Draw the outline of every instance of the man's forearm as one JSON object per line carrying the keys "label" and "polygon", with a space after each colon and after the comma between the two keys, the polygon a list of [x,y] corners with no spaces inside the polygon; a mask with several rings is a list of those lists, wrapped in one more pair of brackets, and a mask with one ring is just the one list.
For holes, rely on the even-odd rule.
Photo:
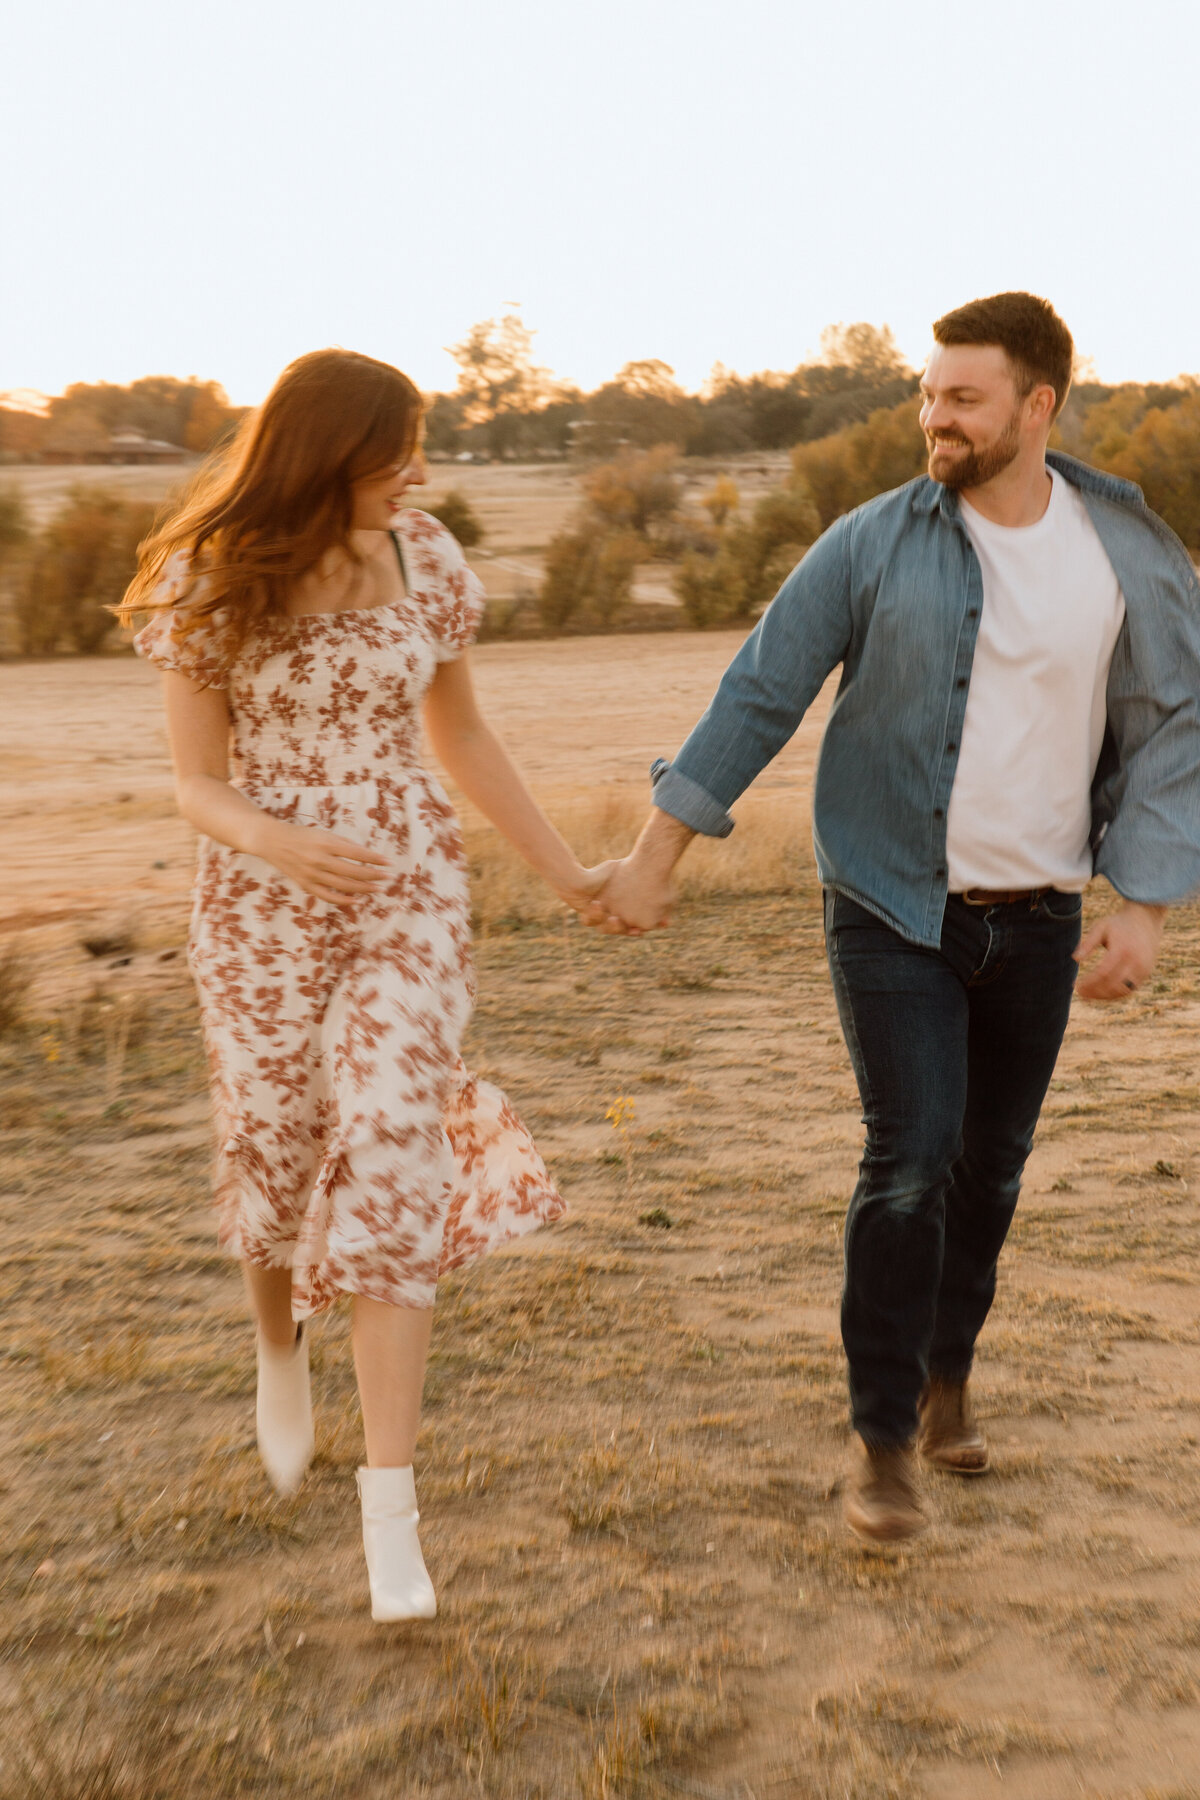
{"label": "man's forearm", "polygon": [[649,877],[657,877],[666,882],[686,849],[697,834],[692,828],[660,808],[654,806],[630,854],[630,860]]}

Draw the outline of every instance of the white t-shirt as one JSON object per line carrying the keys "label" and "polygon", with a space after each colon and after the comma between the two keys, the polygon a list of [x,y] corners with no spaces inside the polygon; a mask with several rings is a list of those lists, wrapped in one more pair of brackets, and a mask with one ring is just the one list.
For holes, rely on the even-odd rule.
{"label": "white t-shirt", "polygon": [[1106,725],[1106,683],[1126,608],[1119,584],[1079,493],[1054,470],[1048,510],[1036,524],[1015,528],[995,524],[962,500],[961,515],[981,565],[984,595],[956,773],[948,810],[947,855],[949,890],[1051,887],[1080,892],[1092,875],[1090,789]]}

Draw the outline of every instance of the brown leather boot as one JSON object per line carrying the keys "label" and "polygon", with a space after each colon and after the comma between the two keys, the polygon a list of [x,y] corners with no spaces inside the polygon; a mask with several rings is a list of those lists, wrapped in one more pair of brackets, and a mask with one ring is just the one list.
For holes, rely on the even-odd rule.
{"label": "brown leather boot", "polygon": [[961,1475],[980,1475],[988,1470],[990,1458],[986,1438],[973,1419],[967,1397],[967,1383],[950,1381],[934,1376],[929,1381],[920,1401],[918,1446],[921,1456],[936,1467]]}
{"label": "brown leather boot", "polygon": [[845,1495],[844,1514],[847,1525],[860,1539],[875,1543],[899,1543],[915,1537],[925,1530],[927,1522],[919,1491],[916,1458],[911,1445],[868,1446],[860,1441]]}

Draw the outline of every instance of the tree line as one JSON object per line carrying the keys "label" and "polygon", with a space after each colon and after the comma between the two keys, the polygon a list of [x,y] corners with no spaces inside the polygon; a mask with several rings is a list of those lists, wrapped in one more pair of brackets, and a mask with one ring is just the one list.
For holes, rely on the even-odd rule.
{"label": "tree line", "polygon": [[673,444],[686,456],[722,456],[757,450],[777,450],[826,435],[916,392],[917,376],[905,362],[888,328],[863,323],[829,326],[822,335],[820,357],[787,373],[767,371],[744,378],[717,365],[699,394],[685,392],[668,363],[655,358],[630,361],[611,379],[589,394],[556,378],[533,359],[533,334],[517,314],[475,324],[462,342],[449,348],[459,370],[455,391],[430,397],[426,442],[433,455],[523,459],[577,457],[590,461],[610,457],[624,449]]}
{"label": "tree line", "polygon": [[75,383],[37,407],[19,403],[20,396],[0,395],[0,462],[36,461],[46,453],[86,461],[91,454],[106,449],[112,432],[126,427],[201,456],[225,443],[248,409],[233,406],[217,381],[155,376],[140,379],[126,386],[110,383]]}
{"label": "tree line", "polygon": [[[729,455],[752,450],[779,450],[827,434],[916,392],[917,377],[904,361],[889,330],[864,323],[826,328],[819,357],[787,373],[768,371],[743,378],[717,366],[700,394],[688,394],[677,382],[672,367],[657,358],[634,360],[590,394],[556,378],[534,360],[532,333],[515,314],[477,324],[449,351],[459,368],[455,390],[428,396],[426,444],[433,456],[529,459],[575,456],[596,461],[627,448],[672,443],[689,455]],[[127,426],[200,455],[226,442],[247,409],[233,406],[217,381],[153,376],[129,384],[77,383],[33,409],[18,396],[0,394],[0,462],[35,461],[44,454],[87,456],[106,447],[111,432]]]}
{"label": "tree line", "polygon": [[[426,442],[432,456],[528,459],[574,457],[591,464],[667,444],[683,456],[720,458],[758,451],[791,450],[823,521],[920,471],[925,450],[916,419],[917,374],[904,360],[889,329],[863,322],[826,328],[818,357],[793,369],[739,376],[717,366],[699,394],[685,393],[668,364],[656,359],[634,360],[590,394],[559,380],[535,361],[532,332],[515,313],[476,324],[450,352],[459,369],[455,391],[429,396]],[[1172,383],[1108,385],[1085,379],[1075,385],[1053,440],[1090,463],[1133,480],[1190,547],[1200,545],[1200,380],[1183,375]],[[218,382],[155,376],[128,385],[75,383],[36,412],[0,400],[0,461],[34,460],[45,452],[86,454],[127,425],[201,455],[227,441],[246,409],[233,407]]]}
{"label": "tree line", "polygon": [[[614,630],[650,616],[632,605],[638,564],[667,563],[684,620],[696,627],[748,623],[819,533],[848,510],[924,472],[927,451],[918,420],[917,375],[903,363],[888,331],[864,324],[829,328],[820,359],[791,373],[739,377],[717,371],[700,395],[685,395],[662,362],[635,362],[587,397],[557,387],[532,361],[530,332],[512,316],[475,327],[453,352],[461,370],[456,393],[431,399],[427,442],[432,453],[515,457],[575,455],[584,462],[581,505],[569,526],[549,543],[539,586],[516,603],[489,608],[488,633]],[[155,509],[90,484],[72,489],[56,516],[35,531],[18,491],[0,484],[0,582],[17,648],[28,654],[97,650],[112,629],[108,608],[123,592]],[[1050,442],[1092,465],[1132,481],[1193,552],[1200,552],[1200,379],[1182,376],[1172,383],[1108,386],[1086,379],[1074,386]],[[241,410],[229,406],[218,384],[153,377],[124,388],[78,384],[54,401],[41,419],[73,429],[90,418],[107,430],[134,423],[149,434],[209,449],[235,428]],[[786,478],[747,511],[735,483],[737,453],[789,449]],[[680,458],[731,459],[696,506],[685,505]],[[431,505],[467,546],[478,541],[481,527],[461,495]],[[36,416],[0,405],[0,447],[10,460],[37,454],[11,425]]]}

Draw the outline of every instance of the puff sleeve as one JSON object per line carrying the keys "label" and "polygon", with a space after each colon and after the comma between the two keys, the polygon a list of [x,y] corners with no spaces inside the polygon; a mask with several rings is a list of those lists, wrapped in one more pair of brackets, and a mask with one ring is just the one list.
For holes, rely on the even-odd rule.
{"label": "puff sleeve", "polygon": [[413,510],[406,515],[401,535],[414,586],[431,633],[438,662],[457,660],[476,639],[487,599],[480,579],[468,566],[462,548],[445,526],[431,515]]}
{"label": "puff sleeve", "polygon": [[186,552],[178,552],[167,564],[155,597],[166,604],[134,638],[135,651],[162,670],[179,672],[202,688],[225,689],[228,685],[230,669],[229,648],[221,628],[220,615],[204,620],[190,629],[186,628],[188,601],[194,599],[198,588],[190,573],[190,561]]}

